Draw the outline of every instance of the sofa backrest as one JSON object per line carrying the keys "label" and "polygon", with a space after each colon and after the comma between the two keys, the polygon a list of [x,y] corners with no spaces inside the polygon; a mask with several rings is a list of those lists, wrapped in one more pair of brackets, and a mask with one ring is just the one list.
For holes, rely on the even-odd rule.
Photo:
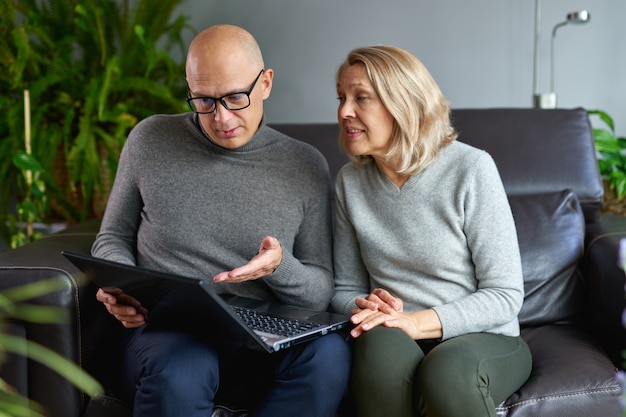
{"label": "sofa backrest", "polygon": [[[495,160],[507,192],[509,196],[558,192],[569,189],[574,191],[581,203],[587,222],[596,220],[602,204],[603,188],[598,168],[592,131],[586,111],[582,108],[549,110],[526,108],[495,108],[491,109],[453,109],[452,114],[453,123],[459,133],[458,140],[488,151]],[[338,127],[337,123],[304,123],[300,124],[270,124],[275,128],[293,137],[311,144],[318,148],[327,159],[333,181],[337,172],[348,160],[337,143]]]}
{"label": "sofa backrest", "polygon": [[526,108],[504,109],[466,109],[454,110],[452,114],[453,122],[459,134],[459,140],[485,150],[491,154],[497,165],[508,195],[513,196],[557,192],[568,189],[574,191],[580,202],[587,222],[597,220],[602,205],[603,195],[603,186],[599,172],[594,143],[593,133],[586,110],[581,108],[548,110]]}
{"label": "sofa backrest", "polygon": [[346,164],[349,160],[345,153],[342,151],[338,143],[338,138],[339,132],[337,123],[304,123],[300,124],[270,124],[270,126],[286,134],[291,137],[308,143],[316,147],[325,157],[328,163],[333,185],[336,175],[341,167]]}

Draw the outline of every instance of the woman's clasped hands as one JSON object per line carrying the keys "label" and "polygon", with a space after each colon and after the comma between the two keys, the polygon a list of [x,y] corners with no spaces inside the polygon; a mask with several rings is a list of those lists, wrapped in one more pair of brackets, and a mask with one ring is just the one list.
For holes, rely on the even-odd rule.
{"label": "woman's clasped hands", "polygon": [[392,328],[399,328],[415,340],[439,338],[442,334],[440,321],[435,311],[431,309],[418,311],[411,313],[404,313],[402,300],[391,295],[387,290],[376,288],[365,298],[360,297],[355,300],[356,308],[352,310],[351,322],[356,326],[349,332],[353,338],[357,338],[364,332],[381,325]]}

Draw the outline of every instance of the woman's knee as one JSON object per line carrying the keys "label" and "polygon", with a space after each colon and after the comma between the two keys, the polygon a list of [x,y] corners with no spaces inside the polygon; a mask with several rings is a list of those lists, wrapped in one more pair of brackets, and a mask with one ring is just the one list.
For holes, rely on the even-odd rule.
{"label": "woman's knee", "polygon": [[423,353],[416,342],[399,329],[377,327],[359,336],[355,344],[354,353],[352,383],[352,391],[355,401],[355,405],[360,415],[367,416],[393,415],[398,416],[414,416],[413,402],[414,383],[415,371],[423,357]]}
{"label": "woman's knee", "polygon": [[[416,379],[415,399],[417,408],[423,417],[454,416],[460,415],[473,416],[491,416],[487,408],[492,408],[495,413],[495,406],[486,403],[485,390],[488,386],[488,381],[480,381],[480,376],[477,372],[477,361],[469,361],[453,349],[445,349],[444,345],[442,349],[435,348],[425,357],[418,369]],[[481,409],[479,414],[474,413],[477,408]]]}
{"label": "woman's knee", "polygon": [[385,374],[398,375],[399,372],[404,374],[411,366],[414,370],[423,357],[423,353],[415,341],[399,329],[380,327],[376,327],[360,336],[355,342],[354,349],[354,358],[353,360],[355,371],[359,371],[365,374],[378,374],[378,377]]}
{"label": "woman's knee", "polygon": [[519,386],[513,380],[519,367],[525,375],[526,364],[525,345],[516,338],[489,334],[471,334],[448,340],[440,344],[425,357],[418,369],[416,381],[416,400],[421,414],[425,417],[465,415],[470,416],[495,416],[495,406]]}

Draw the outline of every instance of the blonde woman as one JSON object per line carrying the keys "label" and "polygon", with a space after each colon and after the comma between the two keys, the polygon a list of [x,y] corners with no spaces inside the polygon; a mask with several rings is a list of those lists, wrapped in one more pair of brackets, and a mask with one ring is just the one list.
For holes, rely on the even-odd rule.
{"label": "blonde woman", "polygon": [[453,417],[496,416],[495,407],[525,382],[531,370],[531,354],[520,334],[517,316],[523,301],[523,280],[516,230],[507,198],[493,159],[487,153],[455,140],[457,135],[450,122],[448,102],[423,64],[406,50],[389,46],[372,46],[352,50],[337,71],[338,114],[340,142],[352,161],[337,174],[334,242],[335,294],[331,304],[336,310],[352,315],[354,346],[352,388],[359,416],[440,416]]}

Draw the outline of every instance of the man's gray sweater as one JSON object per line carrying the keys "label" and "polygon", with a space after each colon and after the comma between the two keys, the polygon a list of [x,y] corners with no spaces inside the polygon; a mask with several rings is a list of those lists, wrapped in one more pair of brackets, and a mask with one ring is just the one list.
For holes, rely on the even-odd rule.
{"label": "man's gray sweater", "polygon": [[272,300],[322,309],[327,307],[333,292],[331,251],[330,184],[327,164],[322,155],[311,146],[293,139],[263,124],[248,144],[232,151],[216,145],[201,130],[193,113],[177,115],[156,115],[141,121],[131,132],[121,154],[115,182],[105,213],[101,229],[92,249],[94,256],[191,277],[211,279],[215,274],[246,264],[258,251],[263,237],[269,235],[279,239],[283,252],[282,262],[273,274],[264,278],[239,284],[212,283],[218,292]]}

